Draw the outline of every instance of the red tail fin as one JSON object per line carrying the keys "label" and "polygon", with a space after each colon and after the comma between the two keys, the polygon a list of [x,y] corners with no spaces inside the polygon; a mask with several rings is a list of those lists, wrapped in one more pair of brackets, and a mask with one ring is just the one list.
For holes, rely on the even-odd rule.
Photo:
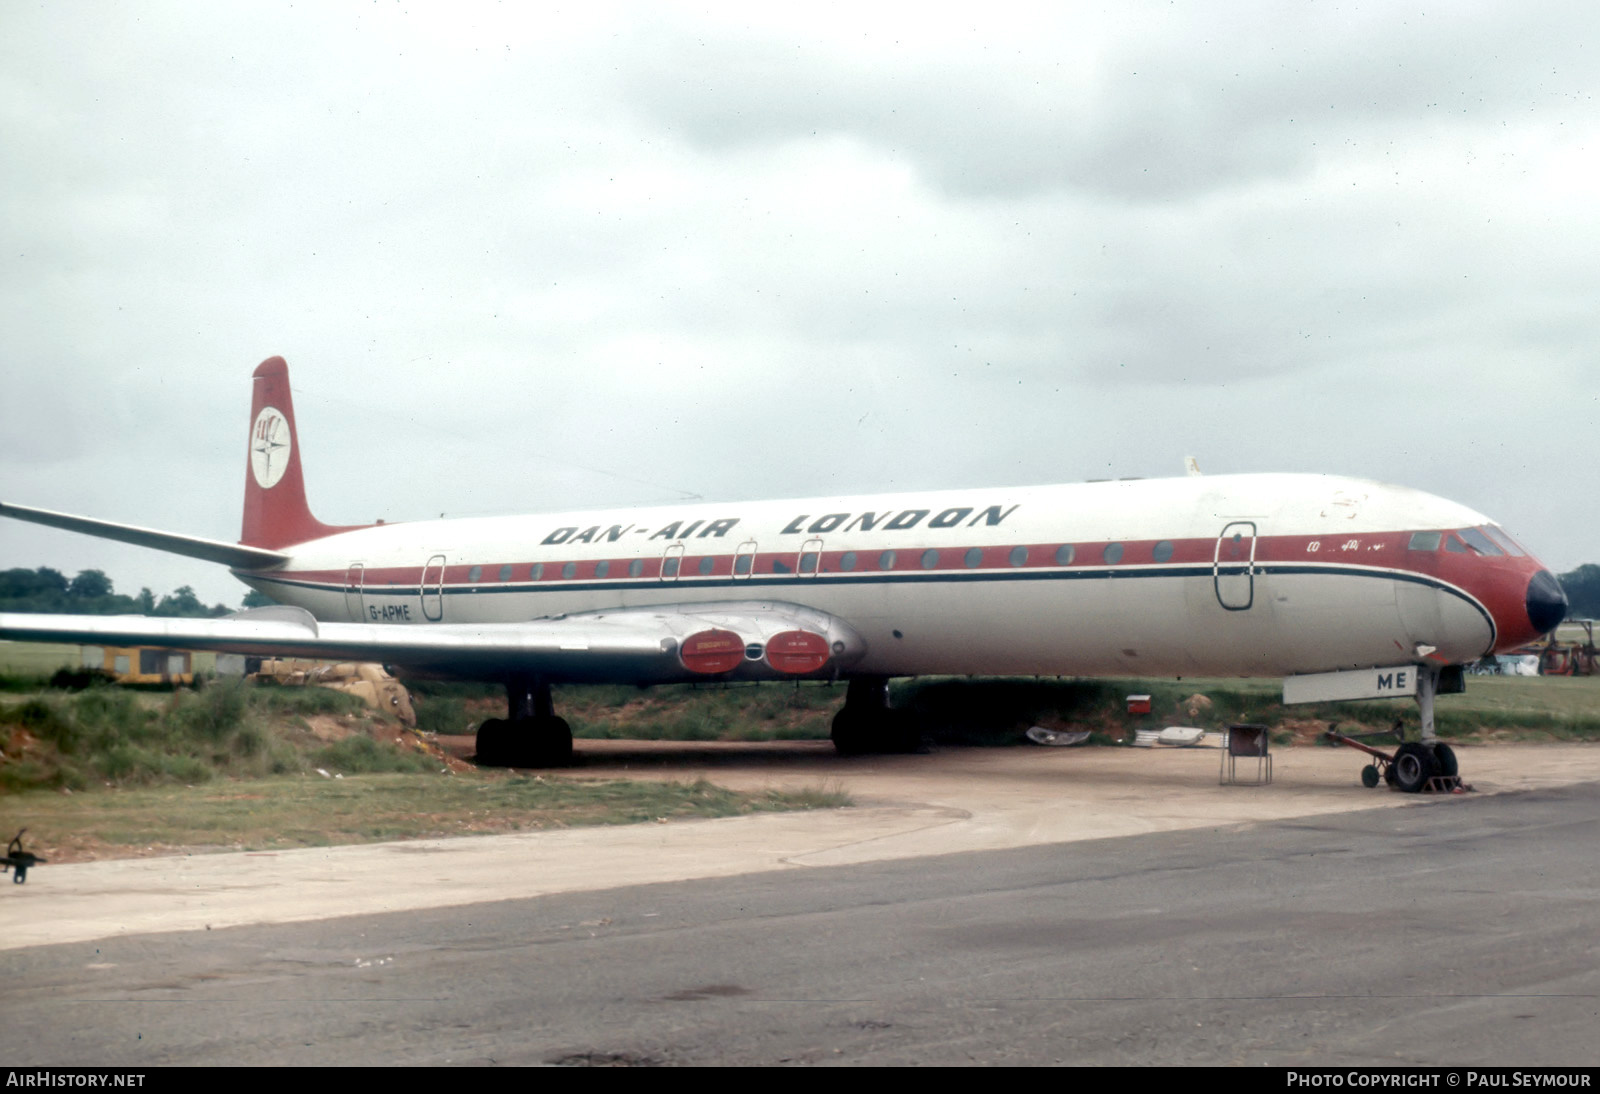
{"label": "red tail fin", "polygon": [[245,486],[245,495],[241,543],[248,546],[276,549],[345,531],[361,526],[339,527],[324,525],[313,517],[307,505],[286,362],[280,357],[271,357],[255,369]]}

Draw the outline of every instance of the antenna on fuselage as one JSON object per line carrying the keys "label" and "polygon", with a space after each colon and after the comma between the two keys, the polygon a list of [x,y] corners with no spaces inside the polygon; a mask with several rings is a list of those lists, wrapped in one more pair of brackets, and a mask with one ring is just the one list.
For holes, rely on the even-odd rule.
{"label": "antenna on fuselage", "polygon": [[1193,456],[1186,456],[1184,459],[1184,466],[1187,475],[1191,477],[1200,477],[1203,473],[1200,469],[1197,459]]}

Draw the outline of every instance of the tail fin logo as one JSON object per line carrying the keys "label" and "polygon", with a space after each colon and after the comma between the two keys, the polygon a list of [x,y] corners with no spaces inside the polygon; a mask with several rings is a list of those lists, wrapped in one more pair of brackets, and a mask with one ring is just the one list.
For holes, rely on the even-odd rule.
{"label": "tail fin logo", "polygon": [[252,473],[257,484],[263,489],[270,489],[281,480],[289,465],[292,446],[290,429],[283,413],[271,406],[263,408],[257,416],[252,427],[250,444]]}

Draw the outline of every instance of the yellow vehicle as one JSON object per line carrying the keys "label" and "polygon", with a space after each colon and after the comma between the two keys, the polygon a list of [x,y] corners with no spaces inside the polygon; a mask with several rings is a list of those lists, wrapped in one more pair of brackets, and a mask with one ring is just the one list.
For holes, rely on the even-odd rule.
{"label": "yellow vehicle", "polygon": [[193,654],[189,651],[144,647],[83,646],[81,664],[85,669],[100,669],[114,676],[118,683],[131,684],[193,684]]}

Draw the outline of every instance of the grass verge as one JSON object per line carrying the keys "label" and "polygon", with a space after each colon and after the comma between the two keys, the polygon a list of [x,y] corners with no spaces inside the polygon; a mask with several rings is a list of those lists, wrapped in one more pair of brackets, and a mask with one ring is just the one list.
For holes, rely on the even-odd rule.
{"label": "grass verge", "polygon": [[164,786],[79,795],[39,792],[0,799],[0,829],[9,834],[26,824],[28,848],[56,862],[192,850],[221,851],[261,850],[743,815],[760,812],[849,806],[848,796],[829,787],[799,792],[736,793],[705,781],[682,783],[583,779],[484,773],[434,778],[389,774],[328,778],[318,776],[241,780],[196,787]]}

